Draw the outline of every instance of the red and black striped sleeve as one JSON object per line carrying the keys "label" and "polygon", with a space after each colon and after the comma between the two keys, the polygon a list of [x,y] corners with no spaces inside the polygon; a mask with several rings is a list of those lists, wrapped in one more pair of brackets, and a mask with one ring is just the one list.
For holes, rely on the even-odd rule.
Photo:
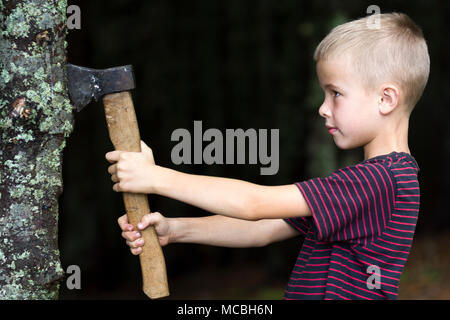
{"label": "red and black striped sleeve", "polygon": [[299,217],[295,218],[288,218],[284,220],[292,227],[298,231],[301,235],[301,236],[306,237],[306,236],[310,230],[311,224],[311,217]]}

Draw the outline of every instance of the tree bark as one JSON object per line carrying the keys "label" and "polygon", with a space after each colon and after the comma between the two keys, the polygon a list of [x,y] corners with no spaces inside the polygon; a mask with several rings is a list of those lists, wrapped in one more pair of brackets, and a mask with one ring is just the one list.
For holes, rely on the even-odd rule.
{"label": "tree bark", "polygon": [[66,54],[66,13],[67,1],[47,0],[22,0],[10,1],[0,0],[0,203],[0,299],[58,299],[59,283],[64,275],[59,258],[58,241],[58,199],[62,191],[62,154],[66,140],[72,131],[73,123],[72,106],[68,97],[65,72]]}

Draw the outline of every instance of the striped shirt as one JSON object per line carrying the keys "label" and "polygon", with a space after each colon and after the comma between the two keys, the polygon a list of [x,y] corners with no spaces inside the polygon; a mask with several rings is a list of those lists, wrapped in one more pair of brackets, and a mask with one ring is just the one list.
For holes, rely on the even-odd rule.
{"label": "striped shirt", "polygon": [[304,238],[303,244],[285,291],[284,299],[396,299],[398,294],[399,280],[410,251],[419,211],[420,193],[417,176],[419,168],[414,158],[406,153],[393,152],[366,160],[358,164],[338,170],[325,178],[316,178],[296,184],[311,210],[312,216],[286,219],[287,223],[298,231]]}

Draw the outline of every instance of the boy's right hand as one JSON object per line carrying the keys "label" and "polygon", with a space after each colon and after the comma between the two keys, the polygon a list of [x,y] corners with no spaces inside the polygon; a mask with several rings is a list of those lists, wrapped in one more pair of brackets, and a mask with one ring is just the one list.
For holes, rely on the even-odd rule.
{"label": "boy's right hand", "polygon": [[130,247],[131,253],[135,255],[139,255],[142,251],[142,247],[144,244],[142,237],[141,231],[152,225],[154,226],[161,246],[166,246],[170,242],[169,223],[167,218],[166,218],[158,212],[152,212],[154,213],[147,214],[142,217],[141,222],[137,226],[137,230],[134,230],[134,226],[129,223],[128,218],[126,214],[120,217],[118,220],[119,225],[122,230],[122,237],[126,240],[126,244]]}

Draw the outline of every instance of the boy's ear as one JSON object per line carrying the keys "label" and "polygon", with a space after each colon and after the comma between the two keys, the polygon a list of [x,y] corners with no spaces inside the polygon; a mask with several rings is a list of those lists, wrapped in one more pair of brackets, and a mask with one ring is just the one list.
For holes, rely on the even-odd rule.
{"label": "boy's ear", "polygon": [[381,87],[380,97],[378,102],[380,114],[387,115],[390,113],[399,105],[400,91],[399,87],[393,84],[386,84]]}

